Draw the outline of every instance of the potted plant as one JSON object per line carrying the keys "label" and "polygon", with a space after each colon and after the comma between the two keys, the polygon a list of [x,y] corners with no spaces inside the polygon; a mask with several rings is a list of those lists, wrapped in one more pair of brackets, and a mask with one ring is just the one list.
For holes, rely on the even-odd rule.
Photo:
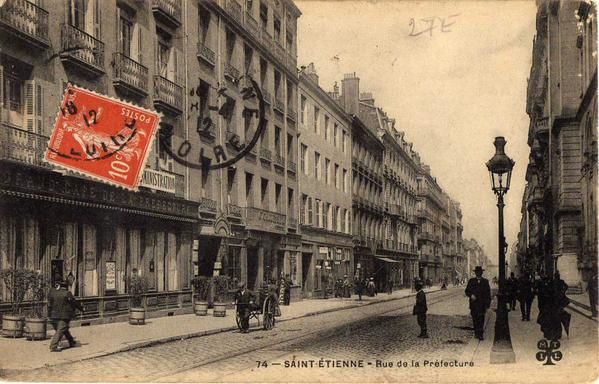
{"label": "potted plant", "polygon": [[23,328],[22,305],[26,294],[29,288],[31,271],[20,268],[8,268],[0,271],[0,278],[4,283],[5,288],[9,294],[11,301],[11,312],[2,316],[2,335],[6,337],[11,337],[15,338],[23,336]]}
{"label": "potted plant", "polygon": [[230,283],[230,278],[227,276],[214,276],[213,280],[215,292],[215,296],[213,310],[213,316],[218,317],[226,317],[226,301],[229,289]]}
{"label": "potted plant", "polygon": [[194,311],[196,315],[201,316],[206,316],[208,308],[208,296],[210,292],[211,286],[211,278],[204,276],[197,276],[192,279],[192,284],[194,291]]}
{"label": "potted plant", "polygon": [[49,281],[47,277],[39,271],[29,273],[29,289],[31,296],[31,311],[25,319],[25,325],[24,329],[26,334],[30,340],[42,340],[46,339],[47,333],[47,320],[43,312],[43,307],[49,285]]}
{"label": "potted plant", "polygon": [[131,298],[130,304],[129,321],[130,324],[139,325],[145,324],[145,319],[146,311],[144,305],[143,307],[144,296],[148,288],[147,279],[144,277],[134,273],[129,280],[129,291]]}

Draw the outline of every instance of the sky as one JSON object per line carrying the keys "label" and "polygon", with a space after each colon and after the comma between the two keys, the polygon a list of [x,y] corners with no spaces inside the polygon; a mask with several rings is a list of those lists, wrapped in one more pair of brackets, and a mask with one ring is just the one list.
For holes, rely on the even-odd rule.
{"label": "sky", "polygon": [[373,92],[376,104],[396,120],[396,127],[404,131],[423,161],[431,166],[431,172],[445,191],[462,205],[464,238],[476,238],[493,261],[498,258],[498,232],[496,199],[491,190],[490,178],[485,163],[494,155],[493,139],[503,135],[507,141],[506,152],[515,162],[511,188],[505,198],[505,235],[511,251],[516,242],[521,216],[520,211],[529,151],[527,140],[529,120],[525,110],[527,79],[530,73],[536,9],[535,1],[415,1],[411,0],[365,1],[331,1],[295,0],[302,13],[298,23],[298,66],[314,63],[320,79],[320,87],[330,91],[335,81],[340,85],[344,73],[355,73],[360,79],[360,92]]}

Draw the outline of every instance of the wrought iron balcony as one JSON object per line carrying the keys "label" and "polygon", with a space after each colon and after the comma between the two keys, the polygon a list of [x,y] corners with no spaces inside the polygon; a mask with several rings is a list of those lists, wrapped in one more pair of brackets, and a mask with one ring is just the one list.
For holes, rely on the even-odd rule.
{"label": "wrought iron balcony", "polygon": [[235,20],[241,24],[242,22],[242,6],[235,0],[226,0],[225,7],[226,10]]}
{"label": "wrought iron balcony", "polygon": [[289,172],[296,173],[297,169],[296,163],[292,161],[288,160],[287,164],[287,168]]}
{"label": "wrought iron balcony", "polygon": [[4,124],[0,124],[0,159],[14,161],[30,165],[49,168],[53,167],[43,161],[44,154],[47,148],[49,137],[38,134],[16,127],[11,126]]}
{"label": "wrought iron balcony", "polygon": [[277,97],[275,97],[275,101],[274,110],[279,112],[282,114],[284,114],[285,109],[284,102],[280,99]]}
{"label": "wrought iron balcony", "polygon": [[181,0],[152,0],[152,10],[154,14],[155,18],[159,19],[165,23],[172,27],[177,28],[181,25],[182,11]]}
{"label": "wrought iron balcony", "polygon": [[211,66],[214,67],[216,63],[216,55],[214,51],[204,44],[200,43],[198,43],[197,48],[197,57],[205,62]]}
{"label": "wrought iron balcony", "polygon": [[295,122],[297,121],[297,113],[291,104],[291,103],[288,102],[287,107],[287,118]]}
{"label": "wrought iron balcony", "polygon": [[245,18],[245,26],[256,39],[260,39],[260,28],[258,23],[254,17],[252,16],[250,12],[246,11]]}
{"label": "wrought iron balcony", "polygon": [[227,206],[227,212],[228,216],[233,217],[240,219],[243,219],[244,215],[244,208],[238,206],[234,204],[229,203]]}
{"label": "wrought iron balcony", "polygon": [[63,62],[75,65],[94,75],[99,75],[104,73],[104,43],[87,33],[69,24],[63,24],[61,32],[61,48],[60,57]]}
{"label": "wrought iron balcony", "polygon": [[275,165],[280,167],[283,168],[284,168],[285,164],[285,159],[281,154],[277,153],[275,155]]}
{"label": "wrought iron balcony", "polygon": [[215,213],[217,212],[217,202],[214,200],[207,198],[201,198],[199,203],[199,208],[200,212],[204,212]]}
{"label": "wrought iron balcony", "polygon": [[228,62],[225,66],[224,73],[225,77],[227,78],[234,83],[237,83],[240,77],[240,71],[231,64],[229,63]]}
{"label": "wrought iron balcony", "polygon": [[157,109],[161,109],[172,114],[178,115],[182,113],[183,107],[183,88],[175,83],[159,75],[154,75],[154,105]]}
{"label": "wrought iron balcony", "polygon": [[113,57],[114,63],[114,74],[113,83],[117,88],[135,93],[141,96],[147,96],[148,90],[148,69],[144,66],[132,59],[120,53],[114,53]]}
{"label": "wrought iron balcony", "polygon": [[272,161],[272,152],[267,148],[264,147],[260,148],[260,158],[263,160],[270,162]]}
{"label": "wrought iron balcony", "polygon": [[1,27],[13,33],[17,36],[41,48],[47,48],[50,44],[48,33],[48,12],[42,8],[27,0],[7,0],[0,8],[0,27]]}

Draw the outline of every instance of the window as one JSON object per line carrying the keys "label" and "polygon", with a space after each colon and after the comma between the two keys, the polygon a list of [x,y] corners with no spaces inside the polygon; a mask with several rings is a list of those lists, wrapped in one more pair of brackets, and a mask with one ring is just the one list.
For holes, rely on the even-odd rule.
{"label": "window", "polygon": [[280,44],[281,42],[281,20],[277,17],[275,15],[274,20],[274,36],[275,42]]}
{"label": "window", "polygon": [[293,54],[293,35],[289,30],[286,35],[286,48],[288,53]]}
{"label": "window", "polygon": [[269,190],[268,192],[269,187],[269,183],[268,179],[261,178],[261,208],[267,210],[269,210]]}
{"label": "window", "polygon": [[262,90],[266,90],[267,86],[268,62],[262,58],[260,58],[260,78],[261,86]]}
{"label": "window", "polygon": [[314,121],[313,119],[314,127],[314,131],[316,134],[320,134],[319,119],[320,110],[319,108],[315,106],[314,109]]}
{"label": "window", "polygon": [[289,134],[287,134],[287,144],[286,142],[287,148],[287,158],[289,159],[293,159],[295,158],[294,153],[295,153],[294,148],[295,146],[293,142],[293,135]]}
{"label": "window", "polygon": [[295,212],[294,190],[292,188],[288,188],[287,205],[287,213],[290,217],[294,218],[296,217]]}
{"label": "window", "polygon": [[198,36],[200,44],[204,45],[208,45],[208,40],[210,25],[211,13],[206,9],[199,5],[198,10],[198,24],[199,22],[198,28],[199,36]]}
{"label": "window", "polygon": [[299,221],[300,219],[300,224],[305,224],[308,222],[307,219],[307,205],[308,197],[306,194],[302,194],[300,205],[300,214]]}
{"label": "window", "polygon": [[253,182],[253,174],[246,172],[245,177],[245,183],[246,199],[246,203],[248,207],[253,207],[254,205]]}
{"label": "window", "polygon": [[302,95],[300,101],[300,122],[303,124],[305,124],[307,112],[307,102],[306,97]]}
{"label": "window", "polygon": [[330,229],[330,203],[324,203],[323,206],[323,223],[322,227],[325,229]]}
{"label": "window", "polygon": [[346,151],[346,137],[347,135],[345,131],[342,131],[342,150],[344,154]]}
{"label": "window", "polygon": [[226,57],[227,63],[234,66],[234,54],[236,42],[236,37],[235,33],[228,29],[227,29],[225,34],[226,40]]}
{"label": "window", "polygon": [[316,219],[315,226],[320,227],[322,227],[323,220],[322,215],[322,202],[318,199],[316,199],[314,200],[316,212]]}
{"label": "window", "polygon": [[268,148],[269,146],[269,127],[267,119],[265,122],[265,127],[263,132],[261,136],[260,143],[260,148]]}
{"label": "window", "polygon": [[260,4],[260,21],[262,29],[267,29],[268,25],[268,6],[262,2]]}
{"label": "window", "polygon": [[342,232],[343,230],[342,226],[343,222],[343,219],[341,213],[341,209],[340,207],[336,207],[336,211],[335,215],[336,217],[335,221],[336,229],[337,232]]}
{"label": "window", "polygon": [[253,77],[253,68],[252,64],[253,58],[253,50],[250,46],[246,45],[244,45],[244,68],[246,73],[252,75]]}
{"label": "window", "polygon": [[119,23],[118,27],[119,37],[119,52],[125,56],[130,57],[132,56],[131,48],[133,37],[133,17],[128,11],[123,8],[119,8]]}
{"label": "window", "polygon": [[337,123],[334,123],[333,139],[333,143],[335,147],[337,146],[338,138],[338,127]]}
{"label": "window", "polygon": [[253,6],[253,0],[246,0],[246,8],[247,12],[251,15],[252,14]]}
{"label": "window", "polygon": [[281,193],[282,187],[280,184],[276,183],[275,184],[275,206],[276,212],[282,213],[282,198]]}
{"label": "window", "polygon": [[331,224],[332,230],[336,231],[337,230],[337,226],[338,210],[340,208],[333,206],[332,211],[332,222]]}
{"label": "window", "polygon": [[202,169],[201,172],[201,197],[204,198],[209,198],[212,196],[212,192],[211,173],[207,170]]}
{"label": "window", "polygon": [[281,137],[281,128],[277,126],[275,126],[275,138],[274,136],[275,144],[275,151],[276,155],[282,156]]}
{"label": "window", "polygon": [[[160,141],[163,141],[168,148],[172,148],[172,136],[165,137],[161,137],[155,142],[158,147],[158,165],[159,169],[171,172],[173,171],[174,165],[173,158],[164,151],[162,145],[160,145]],[[161,123],[160,128],[167,131],[173,131],[173,127],[167,124]]]}
{"label": "window", "polygon": [[[100,38],[100,1],[96,0],[68,0],[68,21],[69,25],[73,26],[80,30],[85,32],[97,38]],[[40,1],[33,1],[37,4]]]}
{"label": "window", "polygon": [[330,160],[325,158],[324,172],[325,174],[325,184],[329,185],[330,183]]}
{"label": "window", "polygon": [[340,189],[340,181],[339,166],[338,164],[334,164],[334,179],[335,187],[336,189]]}
{"label": "window", "polygon": [[314,176],[316,180],[320,180],[321,178],[320,164],[321,162],[320,154],[317,152],[315,152],[314,171]]}
{"label": "window", "polygon": [[325,115],[324,122],[325,127],[324,131],[325,141],[327,141],[328,142],[330,134],[329,129],[329,116]]}
{"label": "window", "polygon": [[301,146],[300,161],[300,171],[307,175],[307,165],[308,167],[307,160],[307,153],[308,147],[304,144],[302,142]]}
{"label": "window", "polygon": [[230,204],[237,204],[237,194],[235,189],[236,183],[236,169],[230,168],[228,168],[227,177],[227,203]]}
{"label": "window", "polygon": [[307,207],[308,211],[307,223],[311,225],[313,224],[313,207],[312,202],[313,202],[311,197],[308,197],[307,203],[308,209]]}
{"label": "window", "polygon": [[348,173],[346,169],[343,169],[343,192],[348,192],[348,188],[349,182]]}
{"label": "window", "polygon": [[279,71],[275,70],[274,71],[274,84],[275,90],[274,88],[275,93],[275,97],[277,100],[281,100],[281,93],[283,92],[281,89],[281,74]]}

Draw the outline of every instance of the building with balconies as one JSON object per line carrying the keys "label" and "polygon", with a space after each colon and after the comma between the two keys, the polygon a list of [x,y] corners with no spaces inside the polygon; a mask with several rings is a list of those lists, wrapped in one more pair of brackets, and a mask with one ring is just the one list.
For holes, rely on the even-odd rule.
{"label": "building with balconies", "polygon": [[352,231],[352,197],[351,168],[352,164],[351,119],[338,102],[339,97],[337,88],[330,95],[320,87],[314,64],[302,68],[299,75],[299,153],[300,217],[302,241],[302,253],[301,266],[303,279],[302,290],[304,296],[321,297],[334,288],[328,284],[342,278],[346,275],[352,278],[354,273]]}
{"label": "building with balconies", "polygon": [[443,218],[446,213],[446,202],[443,197],[443,191],[431,173],[430,167],[422,162],[417,176],[418,212],[419,221],[418,226],[418,241],[420,253],[419,274],[420,278],[425,280],[429,279],[434,282],[440,282],[444,276],[443,265],[443,252],[444,248],[443,239]]}
{"label": "building with balconies", "polygon": [[[21,267],[41,271],[53,281],[64,279],[71,282],[70,290],[81,300],[86,310],[83,319],[127,317],[129,303],[128,278],[136,273],[148,278],[149,292],[144,300],[148,310],[161,314],[191,311],[191,290],[193,239],[197,226],[199,201],[192,196],[187,168],[166,157],[155,143],[147,162],[138,192],[131,192],[56,168],[42,161],[66,84],[72,83],[111,97],[125,100],[162,113],[161,129],[172,129],[175,133],[172,140],[176,143],[186,136],[189,127],[182,113],[186,103],[185,78],[189,77],[184,64],[183,16],[180,0],[123,1],[78,0],[48,1],[6,0],[0,8],[0,142],[0,166],[3,176],[0,184],[0,268]],[[7,292],[1,292],[0,312],[6,309]]]}
{"label": "building with balconies", "polygon": [[518,244],[520,265],[532,272],[552,275],[557,270],[573,291],[586,288],[586,283],[596,270],[597,240],[597,207],[596,190],[597,146],[596,77],[597,69],[596,46],[596,4],[580,1],[546,0],[537,2],[537,28],[533,46],[533,60],[528,84],[526,109],[530,119],[528,141],[531,151],[526,173],[527,184],[522,209],[522,229],[527,230],[520,240],[526,240],[526,244]]}
{"label": "building with balconies", "polygon": [[297,19],[301,14],[292,1],[208,0],[186,3],[186,45],[198,48],[186,52],[187,68],[194,76],[188,78],[188,102],[182,107],[192,133],[189,138],[191,145],[204,150],[204,160],[213,163],[220,161],[213,148],[220,146],[226,159],[237,156],[241,148],[251,142],[258,129],[258,119],[252,111],[259,109],[257,98],[247,98],[247,92],[252,86],[252,80],[257,83],[263,98],[266,127],[255,146],[243,158],[231,166],[216,170],[190,169],[192,199],[200,201],[200,229],[197,237],[198,251],[196,275],[226,275],[246,282],[250,289],[258,288],[266,280],[288,275],[292,283],[292,297],[299,295],[302,280],[301,269],[301,244],[298,225],[299,199],[297,168],[297,136],[296,113],[298,76],[296,63],[297,43]]}

